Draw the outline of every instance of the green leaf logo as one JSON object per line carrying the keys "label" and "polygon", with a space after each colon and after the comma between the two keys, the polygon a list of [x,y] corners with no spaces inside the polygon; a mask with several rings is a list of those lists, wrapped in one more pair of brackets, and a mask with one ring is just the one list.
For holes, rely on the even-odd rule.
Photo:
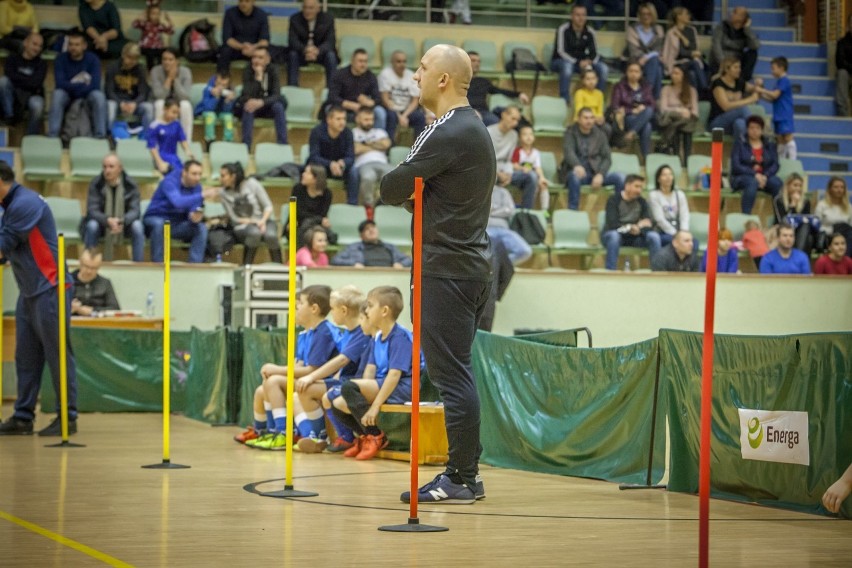
{"label": "green leaf logo", "polygon": [[748,422],[748,428],[749,432],[748,437],[749,444],[753,449],[757,449],[761,445],[763,438],[763,428],[758,418],[753,416]]}

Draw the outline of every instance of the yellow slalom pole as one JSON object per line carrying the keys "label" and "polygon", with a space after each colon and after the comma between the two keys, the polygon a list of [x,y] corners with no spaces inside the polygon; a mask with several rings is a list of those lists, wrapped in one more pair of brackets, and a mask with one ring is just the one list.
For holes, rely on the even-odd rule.
{"label": "yellow slalom pole", "polygon": [[296,200],[294,196],[290,198],[289,207],[288,270],[289,268],[288,309],[287,369],[286,410],[286,457],[285,490],[293,490],[293,438],[294,418],[293,414],[294,400],[295,331],[296,289],[296,267],[297,223]]}
{"label": "yellow slalom pole", "polygon": [[58,233],[58,259],[57,263],[58,283],[59,340],[60,392],[61,435],[63,444],[67,444],[69,440],[68,421],[67,365],[67,351],[66,347],[67,341],[66,316],[65,243],[64,234]]}
{"label": "yellow slalom pole", "polygon": [[164,235],[164,268],[163,307],[164,312],[163,321],[163,447],[163,463],[170,463],[170,276],[171,230],[170,223],[166,222],[163,227]]}
{"label": "yellow slalom pole", "polygon": [[3,385],[3,351],[2,347],[3,333],[3,312],[2,308],[3,286],[3,277],[5,273],[3,266],[0,266],[0,420],[2,420]]}

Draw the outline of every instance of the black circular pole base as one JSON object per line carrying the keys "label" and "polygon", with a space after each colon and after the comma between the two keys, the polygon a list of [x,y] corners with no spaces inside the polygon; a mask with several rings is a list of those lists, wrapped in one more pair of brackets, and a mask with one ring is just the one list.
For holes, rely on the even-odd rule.
{"label": "black circular pole base", "polygon": [[54,444],[47,444],[43,447],[56,448],[81,448],[87,446],[83,444],[79,444],[68,441],[64,441]]}
{"label": "black circular pole base", "polygon": [[285,489],[274,491],[257,493],[263,497],[269,497],[283,499],[297,497],[314,497],[319,495],[318,493],[314,492],[295,490],[292,485],[285,485]]}
{"label": "black circular pole base", "polygon": [[379,531],[388,532],[406,532],[410,533],[431,532],[445,532],[450,530],[446,527],[420,524],[419,518],[409,518],[407,524],[399,525],[390,525],[377,527]]}
{"label": "black circular pole base", "polygon": [[144,465],[140,468],[147,469],[188,469],[192,466],[172,463],[168,460],[164,460],[158,464]]}

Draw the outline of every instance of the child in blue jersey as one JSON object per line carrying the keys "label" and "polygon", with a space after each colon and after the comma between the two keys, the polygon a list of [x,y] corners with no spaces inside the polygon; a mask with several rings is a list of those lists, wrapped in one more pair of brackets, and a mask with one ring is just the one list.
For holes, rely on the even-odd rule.
{"label": "child in blue jersey", "polygon": [[147,146],[152,155],[156,169],[165,175],[173,169],[182,169],[182,164],[177,154],[177,147],[180,143],[189,159],[194,159],[182,127],[179,121],[180,109],[179,102],[175,99],[169,98],[164,101],[162,121],[155,121],[149,126]]}
{"label": "child in blue jersey", "polygon": [[372,350],[362,377],[346,382],[341,389],[341,397],[335,398],[332,403],[337,417],[354,431],[362,433],[351,447],[344,452],[344,456],[365,460],[372,458],[388,444],[387,436],[376,426],[381,405],[385,403],[402,404],[411,400],[412,356],[412,333],[395,323],[403,309],[402,293],[396,287],[382,286],[370,291],[367,298],[366,318],[369,324],[376,328],[376,334],[372,342]]}
{"label": "child in blue jersey", "polygon": [[[321,407],[327,409],[328,396],[339,396],[341,383],[360,375],[356,374],[365,348],[370,342],[370,337],[364,333],[359,321],[360,309],[366,297],[357,287],[349,285],[331,293],[331,318],[335,324],[344,328],[338,348],[339,354],[314,371],[300,378],[295,385],[303,411],[307,414]],[[326,414],[338,435],[331,452],[343,451],[352,445],[355,435],[347,428],[338,422],[329,410]],[[325,437],[309,436],[300,439],[298,444],[300,451],[307,453],[320,453],[328,446],[328,441]]]}
{"label": "child in blue jersey", "polygon": [[773,124],[777,142],[778,158],[797,159],[797,147],[794,138],[794,109],[792,85],[787,73],[788,69],[788,60],[782,55],[771,60],[771,74],[777,79],[774,90],[764,89],[762,93],[763,97],[773,103]]}
{"label": "child in blue jersey", "polygon": [[[330,310],[330,287],[321,285],[311,285],[300,291],[295,314],[296,323],[304,328],[297,341],[295,366],[293,370],[294,378],[298,379],[317,369],[338,354],[337,344],[340,340],[340,330],[333,325],[326,318]],[[281,450],[285,449],[287,367],[267,363],[261,370],[264,381],[262,385],[262,398],[264,411],[269,405],[273,422],[271,429],[266,435],[245,443],[253,448],[272,450]],[[295,427],[294,440],[298,441],[299,437],[321,437],[325,435],[325,420],[321,407],[308,411],[304,411],[297,396],[294,400],[293,412]]]}
{"label": "child in blue jersey", "polygon": [[215,130],[217,121],[221,121],[223,128],[223,141],[233,141],[233,108],[236,101],[236,94],[230,84],[230,75],[228,71],[218,71],[208,82],[203,91],[202,99],[195,108],[195,116],[202,116],[204,123],[204,138],[208,144],[216,139]]}

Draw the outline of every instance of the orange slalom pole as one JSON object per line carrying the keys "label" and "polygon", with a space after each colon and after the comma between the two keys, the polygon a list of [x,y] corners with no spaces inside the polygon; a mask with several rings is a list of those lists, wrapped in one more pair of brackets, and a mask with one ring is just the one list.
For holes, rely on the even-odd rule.
{"label": "orange slalom pole", "polygon": [[414,200],[414,226],[412,246],[413,265],[412,316],[413,337],[412,354],[412,404],[411,427],[410,460],[410,520],[418,519],[418,484],[419,463],[420,383],[421,379],[420,358],[421,319],[422,265],[423,198],[423,179],[419,177],[415,179]]}
{"label": "orange slalom pole", "polygon": [[723,129],[714,128],[712,134],[710,199],[709,206],[709,226],[707,248],[707,262],[705,282],[705,316],[703,342],[702,385],[700,425],[699,486],[699,568],[709,568],[709,514],[712,411],[713,396],[712,391],[714,346],[714,326],[718,247],[719,222],[723,145]]}

